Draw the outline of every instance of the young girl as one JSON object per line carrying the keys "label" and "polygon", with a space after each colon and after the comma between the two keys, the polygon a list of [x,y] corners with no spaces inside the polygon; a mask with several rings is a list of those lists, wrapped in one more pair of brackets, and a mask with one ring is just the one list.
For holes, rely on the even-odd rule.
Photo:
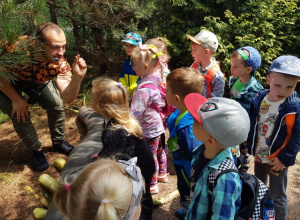
{"label": "young girl", "polygon": [[114,157],[119,160],[127,160],[134,157],[137,157],[137,164],[141,169],[142,174],[145,180],[145,191],[142,202],[142,215],[143,219],[152,219],[153,203],[150,191],[150,184],[151,178],[155,170],[154,160],[153,159],[152,154],[143,137],[143,133],[138,121],[131,116],[129,111],[128,96],[126,88],[122,86],[123,85],[108,78],[100,77],[93,80],[93,85],[91,93],[92,97],[92,106],[94,110],[105,118],[104,129],[102,136],[103,147],[102,151],[97,154],[92,155],[92,158],[97,158]]}
{"label": "young girl", "polygon": [[[119,161],[119,163],[110,159],[102,159],[90,164],[85,167],[72,184],[61,184],[54,197],[54,202],[61,212],[71,220],[89,220],[93,219],[102,220],[117,220],[121,219],[132,220],[138,220],[140,215],[141,209],[140,202],[143,190],[143,181],[139,169],[136,165],[135,167],[136,157],[128,161]],[[127,169],[130,167],[134,169]]]}
{"label": "young girl", "polygon": [[161,66],[161,68],[163,75],[163,80],[164,84],[166,82],[166,78],[170,71],[167,64],[170,59],[170,56],[167,49],[167,45],[164,39],[165,38],[159,37],[155,38],[153,38],[146,41],[145,44],[147,45],[151,45],[151,44],[155,46],[158,50],[162,52],[162,56],[161,54],[159,61]]}
{"label": "young girl", "polygon": [[161,63],[160,59],[163,53],[157,49],[154,45],[140,45],[140,47],[135,49],[132,55],[133,63],[133,68],[137,75],[141,77],[141,81],[139,82],[138,86],[133,95],[131,106],[131,111],[135,117],[139,120],[142,126],[143,133],[146,139],[148,145],[152,151],[156,169],[152,178],[150,190],[152,194],[158,193],[159,190],[157,185],[157,181],[167,182],[167,175],[166,171],[167,167],[167,161],[164,138],[164,134],[165,130],[162,119],[158,110],[156,109],[162,109],[166,104],[166,100],[162,97],[158,88],[165,89],[162,81],[163,75]]}

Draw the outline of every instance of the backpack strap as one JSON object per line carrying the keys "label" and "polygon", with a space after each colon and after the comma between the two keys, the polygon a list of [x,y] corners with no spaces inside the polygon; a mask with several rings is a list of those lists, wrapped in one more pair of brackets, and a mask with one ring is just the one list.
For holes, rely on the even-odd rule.
{"label": "backpack strap", "polygon": [[209,201],[208,206],[208,211],[206,220],[210,220],[213,213],[212,214],[213,196],[213,191],[216,185],[218,179],[222,174],[230,172],[235,172],[239,173],[235,166],[233,161],[229,158],[227,157],[220,165],[218,169],[212,168],[211,169],[211,170],[208,177],[208,197]]}
{"label": "backpack strap", "polygon": [[296,114],[287,114],[285,118],[287,130],[287,134],[284,141],[283,145],[276,151],[272,154],[268,156],[268,159],[271,160],[277,156],[278,156],[278,155],[282,149],[284,149],[289,141],[291,137],[292,133],[292,129],[295,122]]}
{"label": "backpack strap", "polygon": [[[156,91],[159,92],[163,100],[164,99],[165,101],[165,107],[168,106],[166,99],[166,94],[163,86],[165,85],[163,84],[160,85],[152,81],[150,82],[145,84],[140,87],[141,88],[148,88]],[[164,122],[164,118],[162,114],[163,114],[163,110],[162,108],[158,106],[159,105],[154,103],[149,106],[149,107],[155,110],[159,113],[162,120],[163,120],[164,126],[166,126]]]}
{"label": "backpack strap", "polygon": [[[202,74],[202,75],[205,79],[207,87],[206,96],[206,98],[209,98],[211,94],[212,87],[212,83],[211,83],[217,71],[220,70],[220,64],[218,61],[215,63],[210,67],[205,75]],[[195,61],[191,66],[191,68],[197,69],[198,65],[197,61],[196,63]]]}
{"label": "backpack strap", "polygon": [[161,95],[164,100],[166,96],[166,94],[164,90],[163,90],[162,86],[161,86],[156,83],[152,81],[148,83],[141,86],[140,88],[147,88],[152,89],[158,91]]}

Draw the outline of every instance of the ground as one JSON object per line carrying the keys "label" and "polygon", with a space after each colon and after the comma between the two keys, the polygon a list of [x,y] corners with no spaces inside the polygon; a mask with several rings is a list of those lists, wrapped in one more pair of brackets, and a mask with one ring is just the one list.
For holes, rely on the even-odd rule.
{"label": "ground", "polygon": [[[50,168],[43,172],[32,171],[31,155],[20,141],[16,134],[10,121],[6,122],[0,124],[0,199],[0,220],[16,220],[33,219],[32,214],[33,210],[38,207],[42,207],[41,200],[43,197],[38,181],[39,176],[44,173],[48,174],[58,180],[60,175],[53,164],[56,157],[67,159],[67,157],[56,152],[52,151],[50,138],[46,115],[43,110],[36,108],[33,112],[32,116],[34,124],[47,157],[51,165]],[[289,204],[289,220],[299,219],[300,211],[300,202],[299,198],[300,194],[300,179],[298,176],[300,172],[300,157],[299,154],[295,166],[289,168],[288,184],[288,188],[287,192]],[[166,220],[176,219],[174,214],[176,209],[179,208],[179,199],[177,195],[174,199],[165,204],[154,209],[153,220],[167,219]],[[80,140],[80,136],[75,121],[77,114],[71,110],[66,110],[66,140],[75,146]],[[176,176],[171,164],[171,154],[168,154],[168,160],[169,183],[159,183],[160,192],[153,198],[165,197],[176,190]],[[29,186],[32,190],[28,190]]]}

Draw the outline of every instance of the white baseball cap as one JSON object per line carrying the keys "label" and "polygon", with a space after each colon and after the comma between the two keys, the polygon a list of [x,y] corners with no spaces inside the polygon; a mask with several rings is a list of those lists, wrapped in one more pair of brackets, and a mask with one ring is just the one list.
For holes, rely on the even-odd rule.
{"label": "white baseball cap", "polygon": [[194,37],[187,35],[191,41],[192,41],[197,44],[201,45],[201,46],[210,50],[213,52],[216,52],[218,48],[218,40],[215,34],[211,32],[206,30],[202,30]]}

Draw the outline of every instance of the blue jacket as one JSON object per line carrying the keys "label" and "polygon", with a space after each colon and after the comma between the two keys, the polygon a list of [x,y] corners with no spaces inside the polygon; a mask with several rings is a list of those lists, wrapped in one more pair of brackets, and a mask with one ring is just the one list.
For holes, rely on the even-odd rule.
{"label": "blue jacket", "polygon": [[[264,89],[262,85],[256,80],[254,76],[252,76],[249,81],[235,100],[241,104],[246,110],[248,112],[249,112],[251,104],[252,101],[254,97],[260,90]],[[238,78],[231,77],[229,81],[229,89],[231,90],[235,82]]]}
{"label": "blue jacket", "polygon": [[202,144],[203,143],[198,140],[197,140],[193,134],[192,126],[193,124],[193,117],[189,112],[183,116],[177,125],[175,125],[175,123],[180,113],[178,109],[176,109],[170,116],[168,120],[168,127],[170,134],[168,142],[169,147],[172,147],[169,145],[176,145],[177,143],[176,150],[172,151],[173,155],[174,164],[176,160],[182,160],[191,161],[192,159],[192,153],[195,148]]}
{"label": "blue jacket", "polygon": [[[294,91],[285,101],[280,109],[278,117],[275,123],[274,131],[271,136],[271,148],[270,153],[272,154],[278,149],[282,146],[287,135],[287,129],[285,123],[285,116],[289,114],[296,114],[296,117],[294,125],[292,129],[292,134],[290,139],[286,147],[279,152],[278,159],[286,166],[290,166],[294,165],[296,156],[300,147],[300,114],[299,116],[300,108],[300,98],[298,93]],[[250,131],[247,140],[247,144],[248,150],[250,154],[254,155],[256,151],[257,138],[258,128],[257,124],[259,113],[260,105],[263,99],[269,92],[269,89],[260,91],[257,95],[253,100],[249,114],[250,118]]]}
{"label": "blue jacket", "polygon": [[[212,211],[211,219],[216,220],[233,220],[236,213],[240,208],[241,204],[241,196],[242,186],[239,174],[235,172],[231,172],[225,173],[220,176],[212,193],[212,210],[209,210],[209,200],[208,194],[209,186],[208,188],[209,175],[212,168],[219,170],[223,166],[222,162],[227,158],[233,160],[231,150],[230,148],[226,148],[218,154],[211,160],[206,165],[201,172],[196,183],[191,204],[190,205],[186,216],[186,220],[207,219],[207,215]],[[202,145],[194,151],[194,156],[192,162],[193,167],[197,166],[197,162],[201,153],[205,150],[205,146]]]}
{"label": "blue jacket", "polygon": [[121,74],[120,72],[119,80],[126,89],[127,87],[127,90],[130,96],[132,96],[134,91],[138,84],[140,78],[136,75],[135,71],[132,69],[133,63],[130,55],[128,57],[124,63],[123,66]]}

